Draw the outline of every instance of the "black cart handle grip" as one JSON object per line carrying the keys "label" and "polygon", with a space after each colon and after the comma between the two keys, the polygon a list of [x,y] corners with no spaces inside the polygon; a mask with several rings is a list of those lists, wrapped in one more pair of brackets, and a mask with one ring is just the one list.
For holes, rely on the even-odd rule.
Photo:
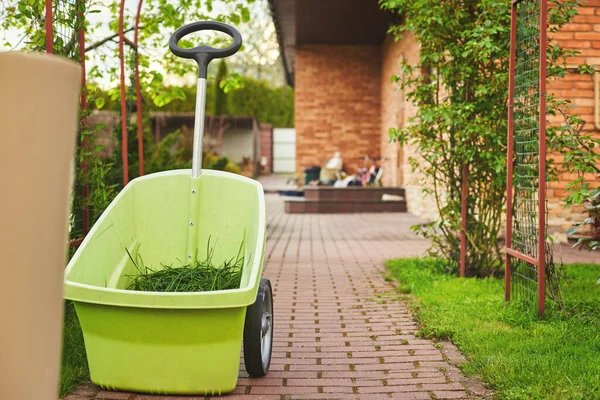
{"label": "black cart handle grip", "polygon": [[[214,21],[201,21],[188,24],[176,30],[170,38],[169,43],[169,47],[172,53],[177,56],[182,58],[193,59],[198,63],[199,70],[198,77],[206,79],[208,65],[214,58],[223,58],[228,57],[234,54],[241,48],[242,42],[242,37],[238,30],[231,26],[226,24]],[[215,48],[208,46],[202,45],[189,49],[184,49],[178,46],[178,42],[187,35],[194,32],[202,31],[204,30],[212,30],[222,32],[227,34],[233,38],[233,43],[229,46],[225,48]]]}

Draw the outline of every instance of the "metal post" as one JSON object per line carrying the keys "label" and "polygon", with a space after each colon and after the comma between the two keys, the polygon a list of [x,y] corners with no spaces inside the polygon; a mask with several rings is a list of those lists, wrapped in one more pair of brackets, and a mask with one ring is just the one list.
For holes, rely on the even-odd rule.
{"label": "metal post", "polygon": [[[81,72],[81,86],[80,107],[81,111],[87,110],[86,76],[85,51],[85,33],[83,24],[84,15],[80,11],[78,15],[79,21],[79,53]],[[87,206],[89,195],[89,186],[85,183],[82,188],[82,196],[84,200],[84,205],[83,209],[82,222],[83,235],[85,236],[89,230],[89,209]],[[87,127],[87,118],[84,113],[80,117],[80,130],[83,132]],[[84,157],[82,164],[83,175],[87,176],[87,167],[86,158]],[[87,136],[84,135],[81,145],[83,149],[87,149]]]}
{"label": "metal post", "polygon": [[120,0],[120,9],[118,29],[119,37],[120,79],[121,112],[122,145],[123,180],[123,185],[126,186],[128,182],[128,141],[127,122],[126,101],[125,78],[124,55],[124,33],[123,28],[124,10],[125,0]]}
{"label": "metal post", "polygon": [[138,45],[139,31],[139,25],[143,0],[139,0],[138,5],[135,22],[134,33],[134,45],[136,53],[135,66],[136,103],[137,115],[137,126],[138,148],[139,177],[140,176],[144,175],[144,165],[143,142],[142,113],[142,106],[141,91],[139,69]]}
{"label": "metal post", "polygon": [[546,259],[545,255],[546,249],[546,150],[546,65],[547,27],[547,0],[541,0],[540,25],[540,73],[539,80],[540,94],[539,117],[539,146],[538,197],[539,204],[538,215],[538,312],[539,316],[543,314],[545,305],[545,273]]}
{"label": "metal post", "polygon": [[52,0],[46,0],[45,5],[45,9],[46,13],[45,18],[45,37],[46,51],[49,55],[54,53],[53,48],[54,43],[53,40],[53,19]]}
{"label": "metal post", "polygon": [[[507,198],[506,205],[507,218],[506,223],[506,249],[512,248],[512,232],[513,210],[513,170],[514,148],[514,105],[515,83],[516,50],[517,32],[517,8],[516,1],[513,0],[511,8],[511,31],[510,35],[509,88],[508,122],[507,167],[507,187],[506,194]],[[511,255],[506,252],[505,259],[505,301],[510,301],[511,279]]]}
{"label": "metal post", "polygon": [[206,79],[200,77],[197,82],[196,107],[195,112],[194,135],[193,160],[192,163],[192,177],[197,178],[201,175],[202,163],[202,157],[204,126],[206,99]]}
{"label": "metal post", "polygon": [[461,208],[462,227],[461,232],[460,257],[460,277],[465,277],[466,275],[467,240],[466,236],[467,226],[467,206],[468,184],[468,175],[469,173],[468,164],[464,163],[462,170],[462,185]]}

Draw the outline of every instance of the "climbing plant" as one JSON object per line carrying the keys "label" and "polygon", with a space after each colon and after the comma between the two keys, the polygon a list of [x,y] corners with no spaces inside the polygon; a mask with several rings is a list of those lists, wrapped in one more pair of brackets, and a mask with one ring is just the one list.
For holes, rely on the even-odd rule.
{"label": "climbing plant", "polygon": [[[428,224],[412,228],[433,241],[432,252],[449,260],[448,270],[457,272],[461,226],[461,182],[465,165],[468,172],[467,229],[468,250],[467,261],[469,274],[483,276],[496,274],[502,267],[501,246],[498,240],[505,202],[506,174],[507,109],[509,65],[510,1],[496,0],[380,0],[382,8],[397,13],[401,22],[390,29],[397,38],[408,32],[413,33],[420,44],[419,62],[414,66],[403,60],[400,74],[391,78],[406,94],[407,99],[417,106],[416,115],[406,127],[389,129],[390,139],[416,148],[418,156],[409,160],[413,169],[421,173],[422,178],[418,182],[433,199],[440,217]],[[572,127],[578,117],[565,114],[565,124],[549,128],[549,151],[561,151],[574,146],[587,157],[576,159],[572,158],[550,165],[549,177],[555,177],[559,169],[582,169],[594,163],[593,140]],[[552,0],[549,12],[550,32],[557,31],[577,14],[578,0]],[[551,43],[548,48],[548,78],[563,76],[566,72],[565,58],[576,54]],[[549,114],[556,114],[566,103],[551,98],[548,104]],[[573,182],[570,199],[576,199],[585,188],[582,182]],[[589,72],[589,67],[582,66],[581,73]]]}

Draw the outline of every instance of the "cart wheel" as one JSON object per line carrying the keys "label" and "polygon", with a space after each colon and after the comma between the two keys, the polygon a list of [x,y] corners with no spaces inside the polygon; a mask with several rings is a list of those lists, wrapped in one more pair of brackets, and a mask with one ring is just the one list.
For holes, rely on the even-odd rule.
{"label": "cart wheel", "polygon": [[253,377],[263,377],[268,373],[271,359],[273,336],[273,305],[272,288],[269,280],[262,278],[260,282],[258,293],[255,303],[248,307],[246,312],[243,341],[244,359],[246,371]]}

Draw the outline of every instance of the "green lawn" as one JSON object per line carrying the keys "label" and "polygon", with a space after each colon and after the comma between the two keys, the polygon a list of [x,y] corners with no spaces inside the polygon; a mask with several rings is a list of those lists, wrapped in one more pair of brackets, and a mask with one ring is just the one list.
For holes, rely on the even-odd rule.
{"label": "green lawn", "polygon": [[442,262],[429,259],[400,259],[387,262],[389,272],[399,280],[399,291],[409,294],[417,317],[422,326],[419,334],[426,337],[452,340],[471,361],[462,368],[467,375],[479,375],[496,393],[498,399],[600,399],[600,285],[596,284],[600,274],[600,265],[573,264],[566,267],[567,282],[563,286],[567,312],[560,312],[550,305],[543,318],[538,319],[520,304],[506,304],[503,300],[504,281],[496,279],[462,279],[442,274]]}
{"label": "green lawn", "polygon": [[62,361],[59,392],[61,397],[73,390],[77,384],[84,382],[89,380],[89,373],[82,332],[72,303],[68,301],[65,304],[65,315],[63,333]]}

